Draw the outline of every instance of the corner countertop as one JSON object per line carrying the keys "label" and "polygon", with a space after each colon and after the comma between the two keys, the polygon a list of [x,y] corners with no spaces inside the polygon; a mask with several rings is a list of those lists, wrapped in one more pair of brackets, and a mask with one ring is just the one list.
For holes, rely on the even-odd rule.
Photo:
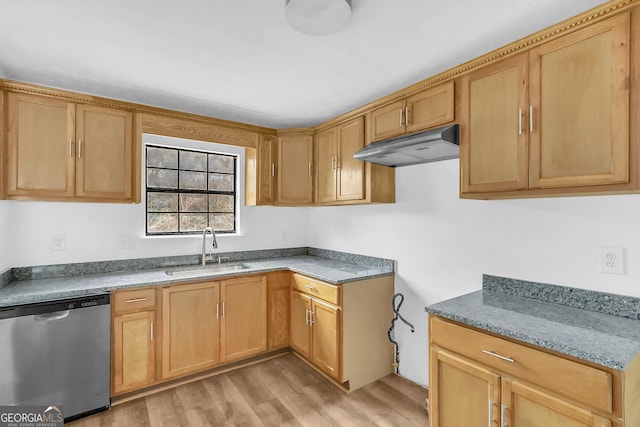
{"label": "corner countertop", "polygon": [[102,294],[113,290],[157,285],[161,286],[203,280],[219,279],[282,270],[287,270],[299,273],[334,284],[346,283],[395,274],[392,267],[384,266],[366,266],[315,256],[304,255],[252,260],[241,260],[249,268],[235,272],[214,273],[210,275],[186,278],[177,278],[166,274],[165,270],[177,269],[169,268],[97,274],[89,274],[66,277],[13,281],[0,289],[0,308],[24,304],[53,301],[63,299]]}
{"label": "corner countertop", "polygon": [[[432,314],[529,344],[617,370],[624,370],[640,354],[640,320],[597,311],[565,305],[560,298],[560,304],[534,298],[519,296],[517,292],[505,293],[488,289],[492,286],[484,286],[483,290],[478,291],[428,306],[426,311]],[[595,292],[597,297],[609,300],[618,296]],[[554,285],[545,285],[554,288],[554,292],[558,295],[558,287]],[[570,295],[575,289],[565,288]],[[628,301],[630,297],[619,297]]]}

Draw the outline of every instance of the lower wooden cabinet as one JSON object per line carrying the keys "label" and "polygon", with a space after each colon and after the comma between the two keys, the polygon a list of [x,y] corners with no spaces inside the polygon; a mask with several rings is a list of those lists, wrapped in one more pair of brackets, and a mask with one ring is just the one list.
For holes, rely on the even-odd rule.
{"label": "lower wooden cabinet", "polygon": [[154,329],[156,310],[150,310],[115,316],[113,320],[113,379],[112,390],[113,394],[129,391],[147,386],[155,382],[155,333]]}
{"label": "lower wooden cabinet", "polygon": [[111,352],[112,376],[112,394],[116,395],[151,385],[156,381],[157,328],[156,289],[152,288],[137,289],[114,292],[112,299],[112,348]]}
{"label": "lower wooden cabinet", "polygon": [[292,290],[291,295],[291,346],[321,370],[335,379],[340,381],[340,336],[339,307],[313,297],[308,294]]}
{"label": "lower wooden cabinet", "polygon": [[262,352],[267,349],[267,297],[266,278],[262,276],[252,276],[254,277],[223,280],[220,287],[221,311],[220,334],[220,361],[225,362],[245,358]]}
{"label": "lower wooden cabinet", "polygon": [[622,412],[619,387],[620,381],[619,377],[608,372],[467,328],[436,317],[430,316],[430,393],[429,410],[432,427],[485,426],[601,427],[628,425],[619,422]]}
{"label": "lower wooden cabinet", "polygon": [[244,358],[266,351],[266,281],[264,276],[250,276],[219,281],[170,286],[163,289],[163,333],[162,378],[169,378],[207,369],[222,363]]}
{"label": "lower wooden cabinet", "polygon": [[163,313],[162,378],[165,379],[183,375],[215,366],[220,363],[219,328],[219,282],[205,282],[192,284],[171,286],[163,289]]}
{"label": "lower wooden cabinet", "polygon": [[271,272],[266,274],[267,286],[267,346],[268,350],[272,350],[289,346],[289,294],[291,273],[288,271],[279,271],[277,272]]}
{"label": "lower wooden cabinet", "polygon": [[293,350],[320,370],[336,380],[349,390],[354,390],[391,373],[393,368],[393,348],[386,335],[392,317],[391,302],[393,294],[393,277],[391,276],[333,285],[295,273],[292,276],[290,299],[290,344]]}

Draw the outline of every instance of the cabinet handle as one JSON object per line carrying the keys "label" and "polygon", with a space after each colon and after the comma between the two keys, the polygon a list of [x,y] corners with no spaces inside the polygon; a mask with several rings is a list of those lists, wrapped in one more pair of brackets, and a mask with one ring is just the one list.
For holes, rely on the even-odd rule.
{"label": "cabinet handle", "polygon": [[311,285],[305,285],[306,288],[313,291],[314,289],[315,291],[316,287]]}
{"label": "cabinet handle", "polygon": [[404,124],[403,111],[405,110],[402,108],[400,108],[400,126],[401,128]]}
{"label": "cabinet handle", "polygon": [[409,123],[409,108],[407,105],[405,108],[405,123],[408,127]]}
{"label": "cabinet handle", "polygon": [[82,150],[82,140],[80,140],[82,139],[78,140],[78,158],[81,158]]}
{"label": "cabinet handle", "polygon": [[151,322],[150,325],[150,340],[153,341],[154,339],[154,322]]}
{"label": "cabinet handle", "polygon": [[529,131],[532,133],[534,130],[534,121],[533,123],[534,117],[534,110],[532,105],[530,105],[529,108]]}
{"label": "cabinet handle", "polygon": [[223,300],[222,305],[222,316],[224,319],[225,315],[225,303]]}
{"label": "cabinet handle", "polygon": [[488,421],[488,427],[493,427],[493,401],[490,399],[489,398],[488,407],[489,418]]}
{"label": "cabinet handle", "polygon": [[273,162],[271,165],[271,176],[274,177],[275,177],[275,165]]}
{"label": "cabinet handle", "polygon": [[507,425],[505,421],[506,421],[506,416],[505,418],[506,412],[506,406],[503,404],[501,404],[501,427],[505,427]]}
{"label": "cabinet handle", "polygon": [[489,355],[500,359],[511,363],[515,363],[515,360],[512,358],[495,353],[491,351],[485,350],[483,348],[482,352]]}
{"label": "cabinet handle", "polygon": [[311,168],[312,166],[310,162],[308,164],[308,176],[311,177]]}
{"label": "cabinet handle", "polygon": [[523,112],[522,108],[519,109],[518,118],[518,135],[522,135],[523,129]]}
{"label": "cabinet handle", "polygon": [[125,299],[125,303],[133,303],[147,301],[147,297],[141,297],[143,298],[138,298],[126,300]]}
{"label": "cabinet handle", "polygon": [[216,303],[216,319],[219,319],[219,303]]}
{"label": "cabinet handle", "polygon": [[73,157],[73,139],[70,139],[69,142],[69,156],[72,157]]}
{"label": "cabinet handle", "polygon": [[314,313],[313,310],[309,310],[309,325],[311,326],[315,323],[313,318],[314,316],[313,317]]}

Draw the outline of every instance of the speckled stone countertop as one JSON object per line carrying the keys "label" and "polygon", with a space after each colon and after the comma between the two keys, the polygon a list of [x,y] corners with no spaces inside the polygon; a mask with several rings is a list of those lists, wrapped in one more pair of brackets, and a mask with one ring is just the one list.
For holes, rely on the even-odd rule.
{"label": "speckled stone countertop", "polygon": [[[484,275],[483,280],[483,290],[468,294],[428,306],[426,312],[458,322],[590,362],[623,371],[640,351],[640,321],[637,317],[640,312],[640,299],[566,287],[529,282]],[[616,315],[610,307],[620,306],[622,315]],[[576,294],[582,295],[582,299],[575,299]],[[555,303],[551,297],[555,296]]]}
{"label": "speckled stone countertop", "polygon": [[[197,277],[179,278],[166,274],[165,270],[177,269],[167,267],[145,270],[76,275],[72,276],[13,281],[0,288],[0,307],[5,307],[22,304],[51,301],[68,298],[99,294],[113,290],[146,286],[175,284],[198,280],[216,279],[281,270],[290,270],[334,284],[351,282],[393,274],[393,265],[388,263],[380,265],[359,265],[344,261],[353,259],[347,256],[337,257],[333,259],[310,255],[303,255],[240,261],[249,268],[239,271],[216,273]],[[189,267],[198,268],[197,264]]]}

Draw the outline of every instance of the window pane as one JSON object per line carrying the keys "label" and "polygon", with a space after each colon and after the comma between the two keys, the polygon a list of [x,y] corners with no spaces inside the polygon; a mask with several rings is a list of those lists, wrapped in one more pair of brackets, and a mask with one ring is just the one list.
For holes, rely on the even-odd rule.
{"label": "window pane", "polygon": [[207,190],[206,173],[202,172],[188,172],[180,171],[180,189],[203,190]]}
{"label": "window pane", "polygon": [[225,155],[209,154],[209,172],[231,173],[235,173],[234,163],[235,157]]}
{"label": "window pane", "polygon": [[180,214],[180,232],[195,231],[201,231],[208,226],[206,213],[202,214],[187,213],[185,214]]}
{"label": "window pane", "polygon": [[173,149],[169,149],[154,147],[147,147],[147,166],[164,168],[177,169],[178,167],[178,154],[177,150]]}
{"label": "window pane", "polygon": [[213,173],[209,173],[209,190],[220,191],[234,191],[234,175],[225,175]]}
{"label": "window pane", "polygon": [[147,216],[148,220],[147,229],[149,233],[163,233],[178,232],[178,214],[174,213],[170,214],[165,214],[149,213]]}
{"label": "window pane", "polygon": [[174,170],[156,169],[151,168],[147,168],[147,187],[158,188],[178,188],[178,171]]}
{"label": "window pane", "polygon": [[178,195],[174,193],[159,193],[149,192],[147,195],[147,212],[178,212]]}
{"label": "window pane", "polygon": [[210,214],[210,223],[212,228],[217,232],[230,232],[234,231],[234,214]]}
{"label": "window pane", "polygon": [[214,212],[234,212],[234,196],[230,195],[223,195],[213,194],[209,196],[209,211]]}
{"label": "window pane", "polygon": [[207,203],[208,202],[206,194],[180,194],[180,212],[208,212],[208,208]]}
{"label": "window pane", "polygon": [[180,151],[180,169],[183,170],[202,171],[207,172],[207,155],[206,153],[186,151]]}

